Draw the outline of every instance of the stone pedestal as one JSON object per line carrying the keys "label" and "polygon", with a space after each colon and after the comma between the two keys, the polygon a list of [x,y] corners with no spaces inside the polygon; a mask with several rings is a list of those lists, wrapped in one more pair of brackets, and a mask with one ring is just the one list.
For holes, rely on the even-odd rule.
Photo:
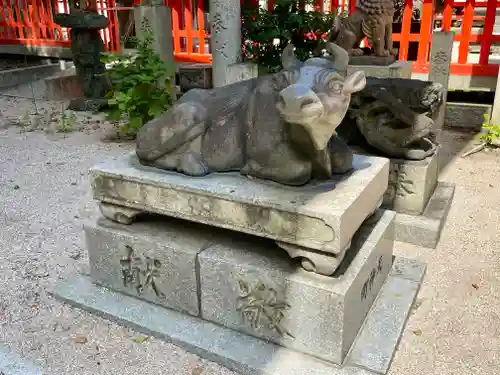
{"label": "stone pedestal", "polygon": [[186,92],[191,89],[195,88],[208,89],[213,87],[212,78],[212,64],[186,64],[184,65],[180,65],[178,73],[179,79],[179,84],[181,92]]}
{"label": "stone pedestal", "polygon": [[378,208],[388,187],[389,159],[354,154],[352,172],[325,182],[293,187],[244,177],[236,173],[224,173],[195,178],[142,166],[132,154],[96,166],[91,170],[92,189],[105,217],[84,226],[91,274],[61,284],[54,294],[62,300],[182,346],[199,355],[218,362],[242,374],[288,375],[293,374],[370,375],[387,373],[425,271],[423,264],[393,256],[395,212]]}
{"label": "stone pedestal", "polygon": [[206,226],[175,219],[151,218],[146,222],[121,225],[102,219],[85,226],[90,265],[90,277],[79,276],[58,286],[54,293],[59,299],[186,348],[201,356],[220,363],[242,374],[286,375],[291,373],[304,374],[359,375],[386,374],[426,268],[417,262],[393,257],[394,225],[394,211],[378,210],[354,235],[347,255],[334,275],[324,276],[305,271],[271,241],[218,229],[207,230]]}
{"label": "stone pedestal", "polygon": [[336,364],[342,363],[392,266],[392,255],[394,235],[393,211],[379,211],[367,224],[363,225],[354,237],[342,269],[332,277],[323,277],[309,273],[293,265],[284,255],[250,243],[211,246],[199,255],[200,285],[201,316],[205,319],[235,330],[255,336]]}
{"label": "stone pedestal", "polygon": [[237,173],[215,173],[202,178],[193,178],[174,172],[160,172],[156,169],[142,166],[134,153],[97,166],[91,169],[94,198],[101,202],[101,212],[109,219],[128,225],[141,213],[155,213],[228,229],[274,240],[294,258],[301,257],[304,268],[326,275],[332,274],[342,260],[353,236],[365,219],[377,209],[388,186],[389,162],[385,158],[357,155],[353,161],[353,171],[324,182],[312,183],[302,187],[292,187],[259,180],[249,179]]}
{"label": "stone pedestal", "polygon": [[390,165],[389,186],[385,194],[383,203],[384,207],[391,209],[397,212],[415,215],[421,215],[437,185],[439,168],[438,157],[438,151],[435,154],[423,160],[418,161],[397,159],[391,159]]}
{"label": "stone pedestal", "polygon": [[203,226],[174,220],[152,223],[135,223],[128,227],[102,219],[85,227],[90,266],[90,276],[93,282],[156,304],[193,315],[235,330],[258,337],[337,364],[342,363],[391,268],[394,236],[394,212],[380,210],[356,233],[342,268],[332,277],[319,276],[303,270],[272,242],[258,240],[249,236],[233,236],[229,231],[203,232]]}
{"label": "stone pedestal", "polygon": [[[439,242],[442,230],[446,221],[451,204],[453,200],[455,188],[454,184],[443,183],[438,181],[439,173],[439,159],[440,147],[435,154],[423,160],[419,161],[396,159],[390,159],[389,183],[383,199],[383,208],[396,211],[395,240],[425,247],[436,248]],[[367,154],[361,150],[356,149],[357,153]]]}

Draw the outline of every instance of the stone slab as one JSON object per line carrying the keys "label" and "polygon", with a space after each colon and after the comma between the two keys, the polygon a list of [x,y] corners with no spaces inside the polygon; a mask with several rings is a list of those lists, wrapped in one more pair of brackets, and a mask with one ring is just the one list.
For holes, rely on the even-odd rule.
{"label": "stone slab", "polygon": [[213,87],[212,78],[212,68],[211,64],[200,64],[190,64],[180,65],[178,71],[178,83],[182,92],[186,92],[191,89],[196,88],[208,89]]}
{"label": "stone slab", "polygon": [[312,183],[302,187],[291,187],[255,179],[249,179],[237,173],[214,173],[200,179],[141,165],[133,153],[99,164],[91,169],[91,181],[94,198],[99,201],[136,210],[170,216],[272,239],[327,253],[338,254],[347,248],[353,236],[364,220],[376,210],[388,185],[389,160],[379,157],[355,155],[353,161],[354,170],[347,175],[339,176],[325,182]]}
{"label": "stone slab", "polygon": [[423,160],[418,161],[412,160],[394,159],[390,159],[389,186],[384,196],[383,207],[402,213],[414,215],[418,215],[422,214],[437,184],[439,169],[439,149],[435,154]]}
{"label": "stone slab", "polygon": [[395,223],[395,240],[429,248],[436,248],[439,241],[453,200],[455,188],[455,184],[442,182],[438,182],[436,188],[427,205],[422,215],[417,216],[399,213],[396,214]]}
{"label": "stone slab", "polygon": [[95,223],[84,224],[87,247],[89,255],[90,273],[93,282],[109,287],[117,291],[129,294],[160,305],[195,315],[199,315],[198,289],[196,257],[203,250],[212,243],[206,230],[174,219],[144,223],[135,223],[130,226],[121,225],[102,218]]}
{"label": "stone slab", "polygon": [[471,130],[477,132],[481,131],[481,129],[485,120],[485,115],[490,116],[492,109],[492,105],[488,104],[447,102],[444,124],[445,127],[454,128],[458,128],[466,130]]}
{"label": "stone slab", "polygon": [[[367,361],[363,358],[378,358],[377,362],[390,363],[395,351],[394,345],[401,337],[404,326],[398,324],[387,330],[383,340],[376,344],[369,344],[364,340],[356,341],[352,350],[363,353],[362,363],[356,363],[353,357],[346,366],[338,366],[265,341],[188,315],[94,285],[88,277],[78,276],[74,279],[61,282],[52,293],[56,298],[105,318],[182,347],[208,360],[216,362],[243,375],[371,375],[380,374],[381,366],[374,361]],[[359,336],[367,338],[372,337],[377,340],[381,337],[379,333],[386,330],[386,324],[391,321],[406,322],[410,309],[417,292],[416,288],[407,289],[408,294],[403,298],[387,291],[394,290],[403,291],[397,284],[406,283],[411,276],[407,275],[408,270],[416,267],[407,267],[387,278],[373,307],[366,319],[374,323],[363,326]],[[399,264],[400,258],[396,258],[393,266]],[[419,265],[414,261],[408,261],[409,264]],[[382,322],[376,317],[385,316]],[[375,346],[378,352],[371,352]],[[374,311],[376,318],[371,318]]]}
{"label": "stone slab", "polygon": [[[386,287],[382,290],[364,323],[364,328],[361,332],[348,356],[346,363],[368,368],[382,374],[388,372],[395,350],[399,343],[400,337],[397,333],[403,331],[416,295],[417,295],[425,274],[426,268],[423,264],[403,258],[397,258],[393,265],[390,275],[386,283]],[[394,311],[393,315],[387,315],[387,311]]]}
{"label": "stone slab", "polygon": [[412,72],[412,63],[408,61],[397,61],[389,65],[384,66],[370,65],[349,65],[347,70],[347,74],[351,74],[357,71],[364,71],[367,77],[386,78],[411,78]]}
{"label": "stone slab", "polygon": [[367,65],[386,66],[395,63],[395,56],[384,56],[384,57],[372,55],[364,55],[362,56],[349,56],[349,65]]}
{"label": "stone slab", "polygon": [[31,66],[19,68],[0,71],[0,89],[6,89],[22,85],[31,83],[33,82],[55,74],[61,71],[61,66],[58,62],[57,64],[46,64],[35,66]]}
{"label": "stone slab", "polygon": [[226,72],[225,83],[227,85],[237,82],[254,78],[258,77],[258,65],[253,63],[243,62],[245,63],[239,63],[230,65],[226,68]]}
{"label": "stone slab", "polygon": [[[293,265],[285,254],[272,252],[250,243],[239,243],[211,246],[199,254],[202,318],[232,329],[261,338],[318,358],[338,364],[342,363],[391,268],[394,239],[394,211],[379,210],[355,235],[343,263],[332,277],[322,276],[305,271]],[[261,310],[260,316],[255,312]]]}

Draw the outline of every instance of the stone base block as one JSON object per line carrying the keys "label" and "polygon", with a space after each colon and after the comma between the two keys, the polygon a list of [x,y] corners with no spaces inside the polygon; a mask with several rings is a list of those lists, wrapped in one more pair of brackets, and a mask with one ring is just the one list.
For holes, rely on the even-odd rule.
{"label": "stone base block", "polygon": [[349,65],[368,65],[385,66],[395,63],[395,56],[387,56],[383,57],[372,55],[364,55],[362,56],[350,56],[349,61]]}
{"label": "stone base block", "polygon": [[272,253],[261,245],[256,246],[251,243],[214,245],[199,254],[201,316],[205,319],[235,330],[264,339],[315,357],[338,364],[342,363],[392,266],[392,254],[394,239],[394,212],[379,210],[356,234],[341,266],[331,278],[307,272],[295,266],[284,254]]}
{"label": "stone base block", "polygon": [[386,78],[411,78],[412,72],[412,63],[407,61],[397,61],[391,64],[383,66],[377,65],[349,65],[347,71],[348,74],[351,74],[357,71],[364,71],[367,77]]}
{"label": "stone base block", "polygon": [[61,72],[61,73],[44,79],[45,89],[45,97],[49,100],[63,100],[81,98],[84,96],[83,91],[76,75],[75,69],[73,68]]}
{"label": "stone base block", "polygon": [[383,207],[393,210],[399,213],[418,215],[422,214],[437,184],[439,169],[439,151],[433,155],[423,160],[418,161],[397,159],[390,159],[389,187],[384,196]]}
{"label": "stone base block", "polygon": [[485,115],[490,116],[492,109],[492,105],[488,104],[470,103],[447,102],[444,123],[445,126],[451,128],[458,128],[464,130],[470,130],[478,132],[480,131],[485,121]]}
{"label": "stone base block", "polygon": [[330,255],[340,254],[348,247],[353,236],[365,219],[375,211],[388,185],[389,163],[387,159],[369,156],[355,155],[353,162],[354,170],[347,175],[338,176],[329,181],[314,183],[301,187],[290,187],[255,179],[249,179],[237,173],[216,173],[200,178],[189,177],[175,172],[168,172],[140,165],[134,153],[95,166],[91,171],[94,198],[108,206],[102,212],[111,220],[126,218],[123,222],[128,223],[140,212],[148,212],[179,218],[271,239],[298,247]]}
{"label": "stone base block", "polygon": [[156,220],[145,223],[135,223],[129,227],[101,218],[97,222],[84,225],[90,266],[90,275],[93,282],[136,297],[167,307],[194,315],[199,315],[198,290],[196,268],[196,258],[201,251],[212,244],[209,234],[204,229],[190,223],[173,219],[160,221]]}
{"label": "stone base block", "polygon": [[429,248],[436,248],[439,242],[442,230],[446,221],[453,199],[455,189],[455,185],[439,181],[422,215],[417,216],[400,213],[396,213],[395,240]]}
{"label": "stone base block", "polygon": [[425,266],[417,262],[396,257],[389,275],[381,289],[343,366],[333,364],[221,326],[204,320],[97,286],[84,276],[78,276],[74,279],[60,283],[53,292],[56,298],[105,318],[182,347],[202,357],[220,364],[243,375],[365,375],[386,374],[388,370],[425,272]]}
{"label": "stone base block", "polygon": [[253,63],[240,63],[228,66],[226,70],[225,83],[226,85],[237,82],[254,78],[258,77],[258,65]]}
{"label": "stone base block", "polygon": [[203,64],[190,64],[180,65],[178,71],[178,83],[180,87],[181,92],[186,92],[191,89],[196,88],[200,88],[207,89],[213,87],[212,78],[212,68],[211,64]]}

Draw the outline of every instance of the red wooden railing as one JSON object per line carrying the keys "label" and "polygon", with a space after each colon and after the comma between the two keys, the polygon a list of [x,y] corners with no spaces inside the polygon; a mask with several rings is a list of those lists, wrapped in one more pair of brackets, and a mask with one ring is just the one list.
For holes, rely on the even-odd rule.
{"label": "red wooden railing", "polygon": [[[427,73],[432,33],[437,23],[441,24],[440,28],[450,31],[453,21],[462,21],[462,26],[453,39],[458,43],[458,59],[451,64],[451,75],[497,76],[499,64],[489,63],[490,50],[491,44],[500,43],[500,35],[493,34],[496,11],[500,6],[500,1],[493,0],[483,1],[468,0],[459,3],[452,0],[445,0],[445,6],[442,15],[437,15],[434,10],[433,0],[424,0],[421,12],[420,26],[412,25],[412,0],[405,0],[401,31],[393,33],[393,39],[399,46],[399,60],[414,60],[413,71],[419,73]],[[67,30],[61,28],[52,21],[55,13],[68,11],[68,0],[0,0],[0,45],[14,45],[54,47],[69,47],[69,40]],[[172,8],[172,22],[174,53],[176,61],[210,63],[211,59],[207,22],[208,18],[204,8],[204,0],[165,0],[166,4]],[[133,8],[117,8],[114,0],[97,0],[97,10],[111,19],[109,29],[101,31],[108,50],[117,51],[120,47],[117,12],[129,11]],[[352,11],[356,0],[316,0],[321,9],[343,13],[347,10]],[[477,63],[468,62],[470,44],[480,45],[479,59]],[[472,27],[474,21],[483,21],[483,26],[479,33],[474,33]],[[453,7],[463,7],[463,14],[457,16],[452,13]],[[477,16],[474,11],[480,8],[486,8],[485,16]],[[273,0],[268,0],[268,6],[273,7]],[[134,0],[136,5],[141,0]]]}

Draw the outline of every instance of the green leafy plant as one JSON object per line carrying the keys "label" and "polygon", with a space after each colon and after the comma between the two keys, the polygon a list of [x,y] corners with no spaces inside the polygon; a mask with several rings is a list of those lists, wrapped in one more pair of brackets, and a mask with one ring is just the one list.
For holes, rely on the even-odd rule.
{"label": "green leafy plant", "polygon": [[500,143],[500,126],[496,124],[491,124],[490,118],[488,114],[483,115],[484,120],[482,126],[483,131],[478,136],[480,143],[461,156],[464,158],[473,154],[481,151],[487,147],[492,146],[498,147]]}
{"label": "green leafy plant", "polygon": [[63,133],[69,133],[73,131],[74,129],[74,125],[77,119],[75,113],[71,111],[68,115],[67,113],[68,112],[63,110],[60,121],[58,125],[57,131]]}
{"label": "green leafy plant", "polygon": [[162,60],[153,47],[153,33],[145,21],[142,26],[142,38],[136,38],[136,46],[137,52],[133,57],[117,53],[106,53],[102,61],[111,65],[108,73],[113,89],[108,93],[109,103],[107,114],[108,120],[116,122],[125,119],[126,123],[119,130],[126,135],[135,135],[140,128],[146,123],[170,108],[173,102],[173,90],[174,72],[170,65]]}
{"label": "green leafy plant", "polygon": [[[251,4],[250,0],[246,0],[242,10],[242,45],[243,61],[253,61],[268,72],[275,72],[281,69],[281,55],[285,47],[291,42],[296,48],[296,54],[299,59],[304,60],[310,57],[321,55],[323,46],[326,40],[328,31],[332,28],[335,14],[326,14],[313,5],[311,0],[302,1],[292,0],[276,0],[273,8],[269,11]],[[308,5],[314,7],[312,11],[306,10]]]}
{"label": "green leafy plant", "polygon": [[485,131],[480,134],[480,140],[488,145],[490,145],[496,141],[500,141],[500,126],[496,124],[490,124],[489,114],[485,114],[483,123],[482,128]]}

